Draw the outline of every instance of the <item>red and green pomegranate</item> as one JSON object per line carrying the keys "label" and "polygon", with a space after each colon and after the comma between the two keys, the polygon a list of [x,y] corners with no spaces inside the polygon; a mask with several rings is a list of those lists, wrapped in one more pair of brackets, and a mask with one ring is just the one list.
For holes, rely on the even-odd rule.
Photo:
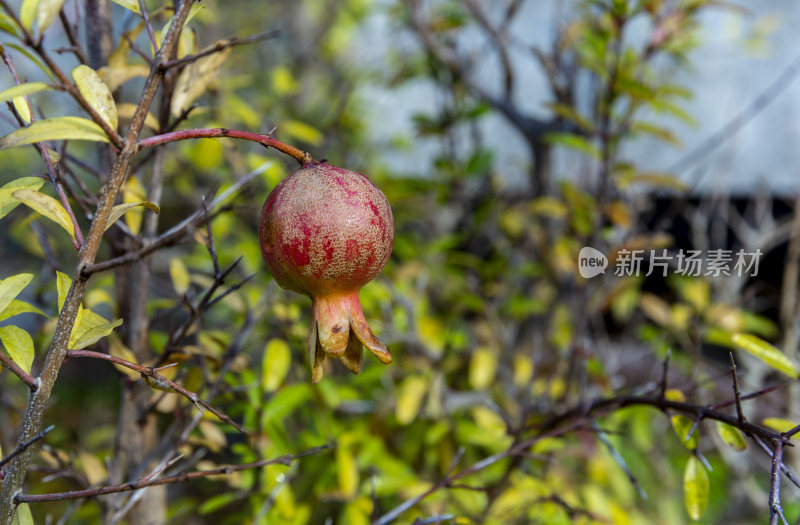
{"label": "red and green pomegranate", "polygon": [[283,288],[307,295],[312,299],[312,314],[308,340],[308,348],[312,363],[312,382],[317,383],[322,377],[326,357],[339,358],[347,368],[357,374],[361,369],[363,344],[383,363],[390,363],[392,359],[387,347],[373,334],[364,317],[358,296],[360,288],[375,277],[384,267],[391,253],[394,238],[393,219],[390,207],[384,194],[364,175],[322,163],[311,162],[298,169],[272,190],[263,207],[259,227],[259,236],[263,258],[276,281]]}

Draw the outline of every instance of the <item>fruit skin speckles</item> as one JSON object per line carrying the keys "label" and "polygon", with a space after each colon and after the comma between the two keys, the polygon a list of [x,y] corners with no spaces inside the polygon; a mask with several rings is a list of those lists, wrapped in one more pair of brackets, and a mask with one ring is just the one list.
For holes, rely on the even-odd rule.
{"label": "fruit skin speckles", "polygon": [[361,371],[362,343],[382,362],[391,363],[391,356],[385,345],[375,337],[365,320],[358,297],[358,291],[383,269],[391,253],[394,236],[393,218],[389,204],[382,192],[364,175],[322,163],[310,163],[298,169],[272,190],[264,205],[259,226],[259,239],[264,260],[278,284],[287,289],[310,296],[312,300],[312,317],[308,343],[312,364],[312,379],[316,384],[321,378],[326,357],[337,357],[354,373]]}

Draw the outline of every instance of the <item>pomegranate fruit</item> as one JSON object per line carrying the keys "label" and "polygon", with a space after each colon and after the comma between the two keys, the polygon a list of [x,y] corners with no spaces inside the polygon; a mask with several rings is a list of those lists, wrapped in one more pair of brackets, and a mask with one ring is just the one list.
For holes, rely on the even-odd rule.
{"label": "pomegranate fruit", "polygon": [[394,238],[393,219],[390,207],[384,194],[364,175],[322,163],[311,162],[296,170],[273,189],[263,206],[259,227],[260,246],[265,263],[280,287],[310,296],[312,303],[311,324],[307,341],[312,367],[312,382],[318,383],[323,375],[323,367],[327,357],[337,358],[354,373],[360,372],[364,344],[382,363],[390,363],[392,359],[387,347],[373,334],[364,317],[358,295],[360,289],[383,269],[391,253]]}

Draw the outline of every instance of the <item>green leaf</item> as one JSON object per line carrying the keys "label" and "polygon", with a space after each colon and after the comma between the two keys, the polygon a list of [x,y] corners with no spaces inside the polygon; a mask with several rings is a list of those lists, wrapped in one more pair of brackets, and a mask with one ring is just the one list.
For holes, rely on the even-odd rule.
{"label": "green leaf", "polygon": [[288,120],[283,122],[278,126],[279,132],[280,132],[294,139],[305,142],[311,145],[319,145],[322,141],[324,137],[320,131],[314,127],[299,121],[293,120]]}
{"label": "green leaf", "polygon": [[40,214],[57,223],[68,232],[74,240],[75,234],[72,222],[67,212],[58,200],[40,192],[28,189],[19,189],[11,195]]}
{"label": "green leaf", "polygon": [[47,317],[47,315],[36,307],[24,301],[13,299],[4,310],[0,311],[0,322],[8,319],[14,316],[25,313],[35,313]]}
{"label": "green leaf", "polygon": [[774,346],[753,335],[737,333],[732,335],[732,341],[737,347],[750,353],[763,361],[771,367],[793,378],[798,378],[800,372],[794,363],[790,360]]}
{"label": "green leaf", "polygon": [[560,146],[580,152],[590,156],[594,158],[599,159],[601,155],[598,147],[590,141],[580,136],[568,133],[549,133],[546,137],[547,142],[551,144]]}
{"label": "green leaf", "polygon": [[39,3],[39,0],[23,0],[20,9],[20,20],[23,26],[28,30],[32,30],[33,24],[35,20]]}
{"label": "green leaf", "polygon": [[49,85],[41,82],[31,82],[29,83],[25,83],[0,91],[0,103],[8,101],[20,96],[25,96],[45,90],[51,89]]}
{"label": "green leaf", "polygon": [[33,274],[22,274],[14,275],[0,281],[0,313],[3,313],[6,309],[25,287],[29,284],[33,277]]}
{"label": "green leaf", "polygon": [[341,493],[349,499],[356,493],[359,483],[359,472],[358,467],[350,446],[339,443],[335,450],[335,456],[337,476]]}
{"label": "green leaf", "polygon": [[697,520],[701,518],[705,511],[708,503],[709,493],[709,478],[704,466],[700,460],[694,456],[691,456],[688,461],[684,473],[684,487],[685,505],[690,518]]}
{"label": "green leaf", "polygon": [[24,177],[14,180],[0,187],[0,220],[13,210],[20,204],[19,200],[13,197],[13,192],[20,189],[39,190],[44,183],[44,179],[37,177]]}
{"label": "green leaf", "polygon": [[28,503],[22,503],[17,506],[16,512],[12,521],[12,525],[34,525],[32,514]]}
{"label": "green leaf", "polygon": [[92,121],[78,117],[65,116],[36,121],[28,126],[16,130],[0,138],[0,150],[44,141],[57,140],[83,140],[103,142],[110,142],[102,128]]}
{"label": "green leaf", "polygon": [[110,90],[103,81],[93,69],[85,65],[81,65],[72,70],[73,78],[81,94],[106,123],[113,129],[117,129],[118,123],[118,117],[116,105]]}
{"label": "green leaf", "polygon": [[174,287],[178,294],[182,296],[186,293],[190,285],[191,279],[189,272],[184,263],[177,257],[173,257],[169,263],[169,272]]}
{"label": "green leaf", "polygon": [[747,445],[744,437],[740,430],[732,426],[717,420],[716,425],[720,437],[730,446],[737,451],[745,450]]}
{"label": "green leaf", "polygon": [[39,58],[30,51],[24,47],[13,43],[8,43],[3,45],[5,45],[16,50],[26,56],[29,60],[35,64],[55,83],[57,80],[52,72]]}
{"label": "green leaf", "polygon": [[405,425],[409,424],[415,420],[421,408],[423,399],[428,387],[428,383],[427,379],[421,376],[408,376],[401,384],[398,390],[398,397],[396,407],[396,418],[401,425]]}
{"label": "green leaf", "polygon": [[[697,448],[699,444],[699,434],[693,420],[683,415],[673,415],[671,418],[672,425],[674,430],[683,443],[688,449],[693,450]],[[694,426],[694,430],[689,437],[689,432]]]}
{"label": "green leaf", "polygon": [[114,206],[111,211],[108,219],[106,223],[105,230],[107,230],[121,217],[127,212],[137,207],[145,207],[159,214],[160,209],[159,206],[152,202],[148,201],[140,201],[136,202],[126,203]]}
{"label": "green leaf", "polygon": [[139,3],[135,0],[111,0],[115,3],[137,14],[141,14]]}
{"label": "green leaf", "polygon": [[[118,319],[112,322],[105,322],[101,324],[87,323],[87,314],[100,317],[85,308],[83,311],[83,317],[77,331],[78,335],[74,339],[67,347],[71,350],[82,349],[95,343],[102,338],[111,334],[114,329],[123,323],[123,319]],[[75,335],[74,331],[70,338],[72,340]],[[87,330],[82,329],[88,326]]]}
{"label": "green leaf", "polygon": [[262,363],[262,389],[266,392],[273,392],[282,384],[290,367],[291,361],[291,352],[288,344],[284,339],[274,338],[267,343],[264,351],[264,355]]}
{"label": "green leaf", "polygon": [[12,102],[14,107],[22,119],[26,124],[30,124],[32,119],[31,116],[30,108],[25,97],[21,96],[15,96]]}
{"label": "green leaf", "polygon": [[46,29],[50,26],[57,16],[66,0],[40,0],[38,4],[36,20],[40,34],[44,33]]}
{"label": "green leaf", "polygon": [[25,330],[13,325],[0,327],[0,340],[4,346],[8,354],[15,363],[26,372],[30,374],[34,356],[34,346],[32,338]]}

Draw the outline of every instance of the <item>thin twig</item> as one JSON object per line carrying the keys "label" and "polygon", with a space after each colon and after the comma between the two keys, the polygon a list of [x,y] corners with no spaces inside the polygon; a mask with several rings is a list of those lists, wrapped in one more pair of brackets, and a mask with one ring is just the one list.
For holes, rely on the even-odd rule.
{"label": "thin twig", "polygon": [[316,454],[322,451],[332,449],[335,445],[331,443],[307,449],[294,455],[288,454],[272,459],[237,465],[229,465],[207,470],[200,471],[184,472],[176,475],[155,479],[142,478],[138,480],[121,484],[84,490],[45,494],[17,494],[14,498],[15,504],[45,502],[87,498],[121,492],[136,490],[147,487],[177,483],[182,483],[194,479],[220,475],[229,475],[236,472],[255,469],[274,464],[289,465],[299,459]]}
{"label": "thin twig", "polygon": [[165,70],[181,66],[195,61],[206,56],[222,51],[229,48],[262,41],[274,38],[280,35],[280,30],[271,30],[244,38],[232,37],[218,42],[214,45],[202,51],[169,61],[161,66],[163,70]]}
{"label": "thin twig", "polygon": [[148,384],[152,385],[159,388],[168,388],[190,400],[194,404],[207,410],[223,421],[233,426],[240,432],[246,435],[250,434],[244,428],[224,413],[209,404],[203,400],[195,393],[188,390],[158,373],[156,368],[143,366],[111,355],[93,351],[83,350],[71,350],[67,352],[67,358],[76,357],[82,357],[99,359],[111,362],[138,372],[147,380],[149,378]]}
{"label": "thin twig", "polygon": [[154,57],[158,50],[158,46],[156,38],[152,24],[150,20],[146,5],[144,0],[139,0],[139,6],[144,23],[151,42],[152,48],[152,53]]}
{"label": "thin twig", "polygon": [[271,147],[296,159],[299,163],[304,165],[314,161],[309,153],[273,138],[267,134],[260,134],[252,132],[222,128],[212,128],[210,129],[194,129],[175,131],[142,139],[137,144],[137,151],[154,146],[182,140],[205,138],[234,138],[252,141],[259,143],[266,147]]}
{"label": "thin twig", "polygon": [[738,376],[735,362],[732,351],[729,354],[730,365],[733,383],[733,387],[738,420],[740,424],[744,423],[745,419],[742,408],[740,387],[739,386]]}
{"label": "thin twig", "polygon": [[54,425],[51,425],[46,428],[34,436],[30,439],[20,444],[7,456],[0,461],[0,467],[4,466],[7,463],[13,458],[22,452],[37,441],[43,438],[51,431],[55,428]]}

